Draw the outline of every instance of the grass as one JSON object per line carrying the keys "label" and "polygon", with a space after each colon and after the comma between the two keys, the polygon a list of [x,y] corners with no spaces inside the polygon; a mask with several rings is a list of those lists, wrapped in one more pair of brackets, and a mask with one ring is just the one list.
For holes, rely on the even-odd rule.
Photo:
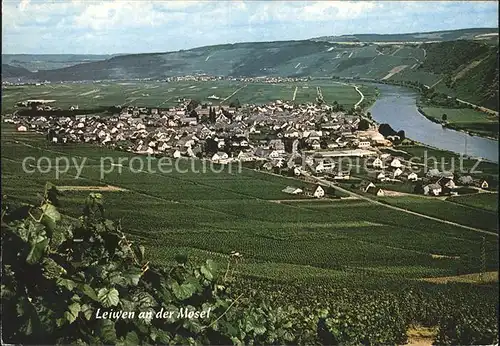
{"label": "grass", "polygon": [[443,114],[447,114],[447,121],[450,127],[461,130],[469,131],[477,134],[490,136],[498,138],[498,117],[492,116],[476,110],[467,108],[454,109],[438,107],[425,107],[421,107],[427,117],[432,118],[434,121],[441,122]]}

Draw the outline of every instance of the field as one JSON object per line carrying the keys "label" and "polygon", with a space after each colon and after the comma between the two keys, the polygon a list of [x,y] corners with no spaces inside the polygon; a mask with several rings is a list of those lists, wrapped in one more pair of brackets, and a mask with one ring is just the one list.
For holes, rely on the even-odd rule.
{"label": "field", "polygon": [[498,193],[482,193],[480,194],[464,196],[458,196],[450,198],[449,201],[460,204],[491,211],[492,212],[496,212],[498,209]]}
{"label": "field", "polygon": [[[100,178],[101,157],[108,157],[108,163],[121,157],[131,159],[132,154],[84,145],[57,146],[47,143],[36,134],[18,134],[2,126],[2,193],[16,199],[25,199],[42,191],[46,180],[61,186],[82,185],[94,186],[109,185],[127,190],[102,191],[108,216],[128,225],[128,232],[147,245],[152,261],[159,263],[169,263],[177,253],[184,252],[199,260],[210,258],[223,262],[229,252],[234,250],[243,253],[244,259],[238,270],[243,274],[283,281],[310,278],[336,278],[360,272],[408,278],[448,276],[479,271],[481,267],[479,253],[482,236],[487,240],[487,268],[493,270],[498,266],[497,251],[497,236],[481,234],[459,227],[400,212],[362,200],[310,200],[294,201],[294,197],[280,192],[287,185],[302,187],[306,184],[298,180],[263,173],[244,168],[239,173],[236,167],[217,167],[221,172],[189,173],[131,172],[139,166],[136,159],[133,166],[123,165],[121,174],[116,170]],[[75,179],[76,171],[74,164],[56,180],[55,169],[44,173],[25,174],[22,169],[22,158],[28,156],[38,157],[47,156],[53,164],[57,157],[65,156],[77,160],[87,157],[80,179]],[[493,231],[492,212],[450,202],[437,217]],[[66,188],[61,199],[64,212],[74,216],[79,215],[87,191],[76,191]],[[180,168],[203,168],[204,162],[184,160],[178,163]],[[434,215],[438,201],[430,201],[422,212]],[[48,168],[48,160],[40,168]],[[146,168],[146,157],[141,157]]]}
{"label": "field", "polygon": [[[329,103],[336,101],[349,109],[360,100],[360,96],[352,86],[342,85],[330,80],[313,81],[309,82],[272,84],[266,83],[245,83],[233,81],[181,82],[137,82],[95,83],[75,83],[16,86],[2,87],[2,114],[15,111],[17,102],[29,99],[44,99],[57,100],[52,104],[63,109],[67,109],[73,105],[78,105],[80,109],[85,109],[118,105],[127,105],[166,108],[177,104],[179,98],[192,98],[205,102],[211,102],[215,105],[222,104],[228,105],[233,101],[239,100],[241,104],[252,103],[261,104],[277,100],[289,101],[293,99],[295,89],[297,86],[296,103],[316,102],[317,92],[317,86],[321,87],[325,101]],[[367,93],[373,93],[372,87],[363,86]],[[219,99],[209,99],[213,95]]]}
{"label": "field", "polygon": [[484,135],[498,137],[498,118],[473,109],[465,108],[455,109],[435,107],[422,107],[422,109],[426,115],[436,121],[441,122],[443,113],[447,115],[447,121],[451,127],[461,130],[465,130]]}
{"label": "field", "polygon": [[485,210],[469,207],[465,205],[461,205],[442,200],[418,196],[406,196],[397,198],[387,197],[381,197],[380,199],[389,204],[404,208],[405,209],[440,218],[472,227],[493,231],[498,230],[498,219],[496,211]]}

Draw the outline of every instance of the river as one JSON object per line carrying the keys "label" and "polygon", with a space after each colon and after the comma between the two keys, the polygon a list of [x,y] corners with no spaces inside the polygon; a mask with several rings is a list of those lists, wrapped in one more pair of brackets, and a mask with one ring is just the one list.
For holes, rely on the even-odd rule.
{"label": "river", "polygon": [[463,132],[445,128],[440,125],[429,120],[418,112],[416,104],[417,93],[410,89],[398,86],[383,84],[375,84],[380,92],[379,97],[369,110],[374,120],[378,123],[388,123],[395,131],[404,130],[407,137],[433,147],[450,151],[474,157],[480,157],[498,163],[498,141],[490,139],[470,135]]}

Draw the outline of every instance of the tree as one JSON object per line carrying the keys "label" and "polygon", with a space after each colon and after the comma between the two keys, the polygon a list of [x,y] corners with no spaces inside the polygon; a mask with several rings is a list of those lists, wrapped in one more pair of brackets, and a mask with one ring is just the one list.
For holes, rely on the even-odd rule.
{"label": "tree", "polygon": [[187,106],[187,111],[190,112],[196,108],[200,103],[198,100],[191,100]]}
{"label": "tree", "polygon": [[402,141],[406,138],[405,135],[405,131],[401,130],[397,132],[397,134],[400,138],[401,142]]}
{"label": "tree", "polygon": [[384,123],[380,125],[378,131],[385,137],[396,134],[396,133],[389,124],[385,123]]}
{"label": "tree", "polygon": [[447,121],[447,114],[445,113],[443,114],[442,115],[442,121]]}
{"label": "tree", "polygon": [[194,109],[190,111],[189,116],[190,117],[196,117],[197,121],[199,121],[198,113],[194,110]]}
{"label": "tree", "polygon": [[207,138],[205,142],[205,152],[208,154],[213,154],[217,152],[218,150],[218,142],[211,138]]}
{"label": "tree", "polygon": [[233,101],[229,104],[229,107],[233,108],[237,108],[237,109],[241,107],[241,105],[239,99],[237,99]]}
{"label": "tree", "polygon": [[364,131],[369,129],[370,125],[369,121],[365,119],[361,119],[361,120],[358,125],[358,130],[360,131]]}

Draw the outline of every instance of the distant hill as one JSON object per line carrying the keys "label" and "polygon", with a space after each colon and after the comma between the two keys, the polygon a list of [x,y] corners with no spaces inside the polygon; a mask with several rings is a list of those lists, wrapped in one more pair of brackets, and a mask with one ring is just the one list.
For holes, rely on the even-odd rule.
{"label": "distant hill", "polygon": [[[469,40],[447,41],[446,38],[467,37],[475,37],[488,34],[491,29],[467,29],[439,33],[443,42],[394,44],[368,43],[359,44],[335,43],[315,39],[311,40],[267,42],[254,42],[209,46],[172,52],[122,55],[54,69],[41,70],[35,73],[9,65],[6,76],[43,81],[60,81],[150,79],[160,80],[170,76],[178,76],[192,74],[204,74],[224,76],[239,76],[330,77],[334,76],[341,77],[417,81],[468,101],[492,108],[498,109],[497,99],[498,91],[497,63],[498,45],[481,40]],[[422,33],[421,34],[383,35],[380,39],[387,40],[389,35],[398,40],[405,35],[412,40],[417,35],[437,38],[437,33]]]}
{"label": "distant hill", "polygon": [[498,110],[498,75],[499,71],[498,60],[498,46],[494,46],[475,41],[450,41],[446,42],[424,44],[420,47],[426,50],[426,57],[423,63],[413,70],[406,70],[393,78],[400,80],[416,80],[433,87],[438,91],[490,108]]}
{"label": "distant hill", "polygon": [[483,40],[498,39],[498,28],[472,28],[470,29],[464,29],[445,31],[423,32],[399,34],[359,34],[335,36],[325,36],[313,39],[319,41],[340,42],[421,42],[438,41],[471,40]]}
{"label": "distant hill", "polygon": [[6,79],[7,78],[16,78],[21,76],[23,77],[27,77],[31,75],[30,71],[26,69],[21,67],[13,66],[6,64],[2,64],[2,68],[1,72],[2,76],[2,80]]}
{"label": "distant hill", "polygon": [[17,67],[21,67],[33,72],[40,70],[57,69],[88,62],[103,60],[108,59],[114,55],[94,55],[60,54],[2,54],[2,63]]}

